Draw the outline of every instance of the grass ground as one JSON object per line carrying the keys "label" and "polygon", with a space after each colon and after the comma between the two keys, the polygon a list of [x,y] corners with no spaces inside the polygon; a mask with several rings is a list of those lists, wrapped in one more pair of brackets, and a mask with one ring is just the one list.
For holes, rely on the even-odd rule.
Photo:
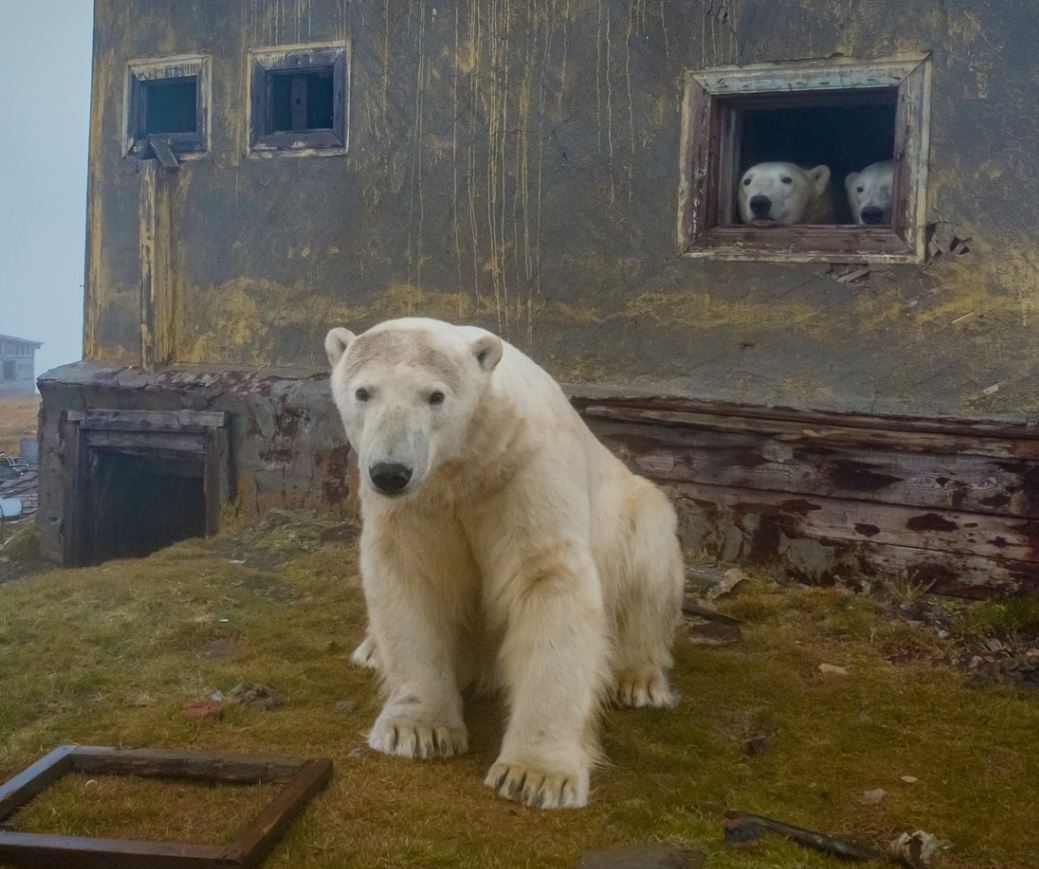
{"label": "grass ground", "polygon": [[[693,843],[709,852],[709,867],[828,867],[838,863],[775,838],[749,851],[732,849],[721,840],[726,809],[752,811],[868,844],[921,828],[951,843],[938,866],[1013,869],[1035,866],[1035,807],[1039,800],[1039,692],[1000,686],[969,688],[961,672],[935,661],[993,614],[971,613],[948,639],[890,615],[877,600],[828,590],[746,583],[722,607],[746,621],[742,643],[719,647],[694,646],[684,632],[677,643],[675,682],[683,701],[672,711],[608,711],[602,739],[611,764],[594,775],[593,802],[587,810],[547,814],[498,799],[480,783],[500,739],[501,715],[496,702],[470,703],[471,752],[451,761],[416,762],[379,756],[364,748],[363,732],[379,710],[371,675],[349,667],[346,658],[364,630],[354,544],[320,541],[321,527],[290,521],[276,528],[181,544],[141,561],[115,562],[89,569],[43,572],[0,587],[0,780],[58,744],[71,742],[332,757],[335,777],[273,854],[270,867],[570,866],[585,849],[656,840]],[[13,820],[17,830],[226,842],[227,829],[258,808],[265,792],[74,776],[36,800]],[[244,681],[261,682],[281,696],[282,705],[268,712],[230,704],[220,719],[188,719],[181,709]],[[748,736],[770,735],[770,750],[751,757],[744,748]],[[877,805],[862,804],[861,793],[879,787],[888,793]],[[845,667],[849,675],[822,674],[819,663]]]}
{"label": "grass ground", "polygon": [[10,456],[20,456],[20,439],[24,433],[36,431],[39,402],[39,396],[28,398],[6,398],[0,397],[0,451]]}

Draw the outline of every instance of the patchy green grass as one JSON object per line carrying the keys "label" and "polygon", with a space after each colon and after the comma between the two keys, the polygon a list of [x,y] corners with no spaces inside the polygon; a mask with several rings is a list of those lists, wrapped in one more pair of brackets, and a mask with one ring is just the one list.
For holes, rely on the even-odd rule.
{"label": "patchy green grass", "polygon": [[150,841],[177,841],[198,844],[229,845],[235,840],[237,831],[261,812],[277,793],[278,785],[219,786],[181,781],[172,782],[124,776],[71,774],[63,778],[18,814],[13,822],[20,829],[64,835],[132,839]]}
{"label": "patchy green grass", "polygon": [[968,611],[963,620],[962,630],[965,635],[973,637],[1000,636],[1012,638],[1039,638],[1039,599],[1035,598],[1014,599],[982,602]]}
{"label": "patchy green grass", "polygon": [[[775,838],[750,851],[725,846],[720,831],[726,809],[753,811],[871,845],[921,827],[952,843],[940,866],[1018,869],[1035,865],[1034,811],[1039,799],[1039,695],[1005,688],[969,689],[959,673],[938,663],[944,642],[932,634],[888,620],[877,602],[827,589],[774,589],[748,582],[723,608],[747,621],[742,644],[713,648],[678,639],[674,681],[683,701],[674,711],[608,711],[603,720],[603,744],[611,765],[595,774],[592,806],[577,812],[544,813],[498,799],[480,781],[494,759],[502,725],[499,703],[470,703],[471,753],[459,759],[415,763],[357,750],[380,705],[371,675],[347,666],[347,656],[364,631],[354,547],[281,526],[273,549],[254,533],[180,544],[144,560],[115,562],[96,568],[47,572],[0,586],[0,777],[10,776],[56,745],[67,742],[332,757],[335,777],[274,852],[271,867],[568,866],[586,849],[655,839],[695,843],[710,853],[710,867],[834,867],[837,862]],[[87,784],[78,776],[38,799],[15,819],[18,829],[225,841],[228,829],[250,814],[261,794],[149,782]],[[189,720],[181,708],[246,680],[266,684],[281,696],[283,705],[269,712],[230,705],[221,720]],[[770,751],[749,757],[743,743],[758,732],[772,735]],[[877,787],[889,792],[877,806],[860,803],[861,793]],[[848,676],[822,674],[820,662],[845,667]]]}

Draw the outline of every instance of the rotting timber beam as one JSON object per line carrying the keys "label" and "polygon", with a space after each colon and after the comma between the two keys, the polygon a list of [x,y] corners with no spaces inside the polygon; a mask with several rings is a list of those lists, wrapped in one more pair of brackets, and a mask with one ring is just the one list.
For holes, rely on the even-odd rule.
{"label": "rotting timber beam", "polygon": [[176,175],[163,167],[158,159],[141,160],[138,208],[140,267],[140,347],[142,368],[151,369],[174,362],[176,345],[175,293],[171,263],[172,241],[172,221],[171,188]]}
{"label": "rotting timber beam", "polygon": [[598,437],[637,473],[657,481],[670,493],[683,517],[685,545],[708,555],[781,570],[808,582],[857,581],[878,577],[905,575],[937,592],[970,597],[987,597],[1039,592],[1039,430],[1023,422],[888,417],[751,407],[673,398],[599,397],[572,399]]}

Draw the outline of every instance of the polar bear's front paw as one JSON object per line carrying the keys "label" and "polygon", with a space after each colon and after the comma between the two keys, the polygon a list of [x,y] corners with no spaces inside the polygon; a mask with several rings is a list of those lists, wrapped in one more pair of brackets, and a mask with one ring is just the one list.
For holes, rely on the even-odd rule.
{"label": "polar bear's front paw", "polygon": [[558,808],[578,808],[586,806],[588,801],[589,777],[587,770],[569,771],[551,771],[518,763],[510,763],[499,760],[490,768],[484,783],[495,790],[500,796],[521,802],[525,805],[549,809]]}
{"label": "polar bear's front paw", "polygon": [[648,707],[668,708],[675,705],[675,699],[668,685],[667,678],[661,670],[637,670],[632,669],[619,672],[616,677],[614,692],[614,698],[617,705],[637,708]]}
{"label": "polar bear's front paw", "polygon": [[369,733],[368,744],[374,750],[387,754],[419,759],[446,758],[465,753],[468,749],[467,732],[464,726],[435,725],[409,718],[395,717],[378,720]]}

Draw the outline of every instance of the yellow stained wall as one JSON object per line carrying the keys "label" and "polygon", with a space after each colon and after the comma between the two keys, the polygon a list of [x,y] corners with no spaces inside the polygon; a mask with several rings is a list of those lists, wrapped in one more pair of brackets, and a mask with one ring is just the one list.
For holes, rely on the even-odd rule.
{"label": "yellow stained wall", "polygon": [[[212,59],[211,143],[207,155],[184,162],[170,188],[175,360],[210,365],[322,367],[321,337],[331,324],[362,328],[389,316],[420,314],[487,324],[533,354],[562,379],[609,382],[708,399],[840,410],[1022,418],[1036,411],[1039,362],[1039,192],[1035,166],[1038,17],[1027,0],[1008,0],[997,8],[931,0],[848,4],[819,0],[745,0],[694,4],[677,0],[553,0],[435,3],[424,0],[97,0],[85,341],[87,357],[132,364],[140,354],[139,166],[122,155],[126,63],[132,59],[203,53]],[[866,58],[931,51],[933,68],[927,213],[936,257],[927,265],[877,266],[864,278],[846,285],[828,265],[718,262],[677,258],[675,234],[682,80],[686,69],[840,55]],[[351,59],[349,150],[346,155],[256,157],[247,149],[248,51],[266,47],[347,42]],[[956,239],[969,239],[963,254],[949,250]]]}

